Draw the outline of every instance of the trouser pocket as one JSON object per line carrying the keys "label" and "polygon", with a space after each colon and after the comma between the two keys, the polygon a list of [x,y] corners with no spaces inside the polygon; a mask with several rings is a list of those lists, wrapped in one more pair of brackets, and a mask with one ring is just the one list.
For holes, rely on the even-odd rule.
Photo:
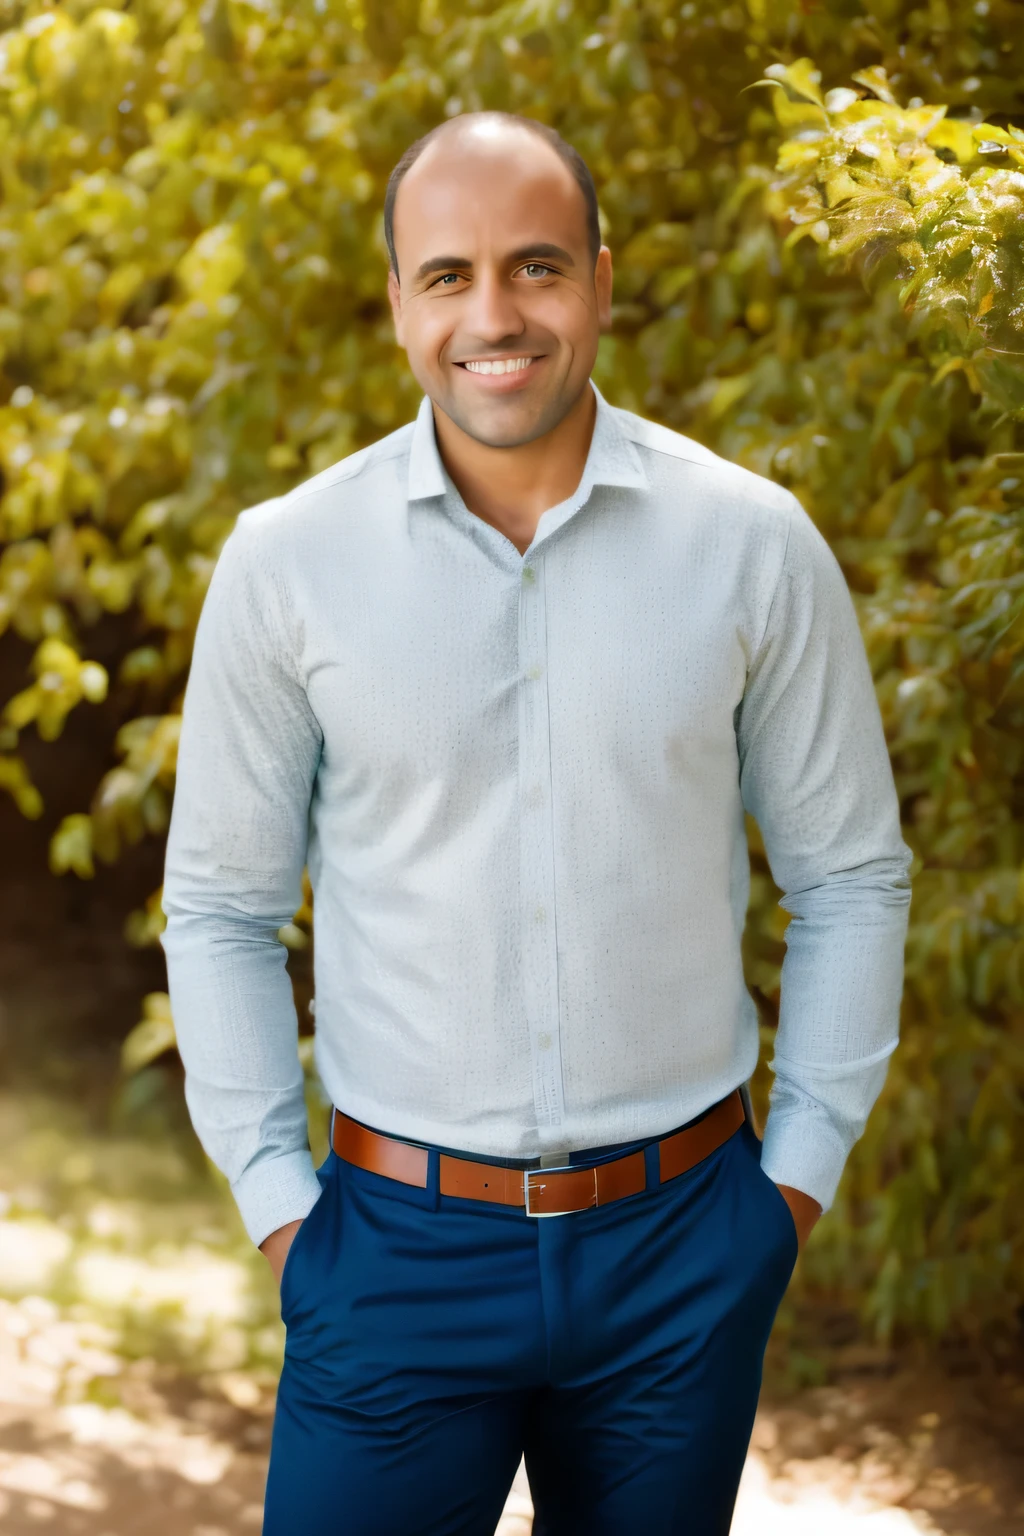
{"label": "trouser pocket", "polygon": [[293,1318],[309,1294],[310,1271],[308,1259],[315,1246],[318,1228],[322,1223],[333,1200],[337,1159],[332,1149],[324,1162],[316,1171],[321,1187],[320,1196],[299,1227],[288,1250],[281,1276],[279,1292],[281,1317],[287,1328],[291,1327]]}
{"label": "trouser pocket", "polygon": [[779,1187],[763,1169],[760,1162],[761,1144],[748,1123],[740,1128],[739,1136],[745,1139],[751,1170],[770,1229],[774,1229],[779,1247],[778,1266],[784,1277],[783,1291],[791,1278],[798,1254],[798,1237],[793,1214]]}

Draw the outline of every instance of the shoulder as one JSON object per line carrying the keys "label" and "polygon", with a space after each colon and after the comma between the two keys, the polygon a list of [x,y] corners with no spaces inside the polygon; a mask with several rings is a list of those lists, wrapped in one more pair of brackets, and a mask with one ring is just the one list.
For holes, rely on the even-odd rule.
{"label": "shoulder", "polygon": [[375,443],[346,457],[283,494],[256,504],[238,515],[233,536],[245,541],[271,540],[285,527],[291,535],[303,524],[316,523],[324,513],[334,517],[352,508],[373,509],[379,505],[379,498],[392,490],[404,492],[404,475],[415,425],[410,422]]}
{"label": "shoulder", "polygon": [[694,439],[628,411],[615,408],[615,414],[623,431],[637,447],[654,484],[662,488],[684,487],[691,496],[696,490],[722,507],[748,508],[762,517],[773,514],[785,529],[795,514],[807,517],[803,507],[792,493],[768,478],[723,457]]}

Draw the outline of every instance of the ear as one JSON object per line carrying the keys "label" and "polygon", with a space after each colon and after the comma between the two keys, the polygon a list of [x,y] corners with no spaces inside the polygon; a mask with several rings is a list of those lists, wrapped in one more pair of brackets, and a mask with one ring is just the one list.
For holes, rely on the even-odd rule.
{"label": "ear", "polygon": [[603,244],[599,251],[595,267],[594,280],[600,329],[603,333],[611,329],[611,310],[613,283],[612,260],[610,249]]}
{"label": "ear", "polygon": [[387,290],[393,318],[396,340],[399,346],[404,346],[403,334],[401,301],[399,280],[393,270],[389,270],[387,285]]}

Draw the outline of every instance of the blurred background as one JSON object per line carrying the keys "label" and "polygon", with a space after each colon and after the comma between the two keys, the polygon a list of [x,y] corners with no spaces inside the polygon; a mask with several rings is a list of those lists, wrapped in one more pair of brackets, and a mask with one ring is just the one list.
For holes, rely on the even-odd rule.
{"label": "blurred background", "polygon": [[[178,714],[197,616],[218,551],[237,514],[411,419],[418,401],[387,316],[381,206],[390,166],[417,135],[457,112],[496,106],[553,122],[592,166],[616,271],[614,321],[595,374],[608,399],[674,427],[795,491],[831,543],[853,592],[876,682],[914,865],[901,1047],[833,1209],[813,1235],[777,1322],[735,1533],[1007,1536],[1024,1528],[1024,5],[1014,0],[517,0],[135,0],[118,6],[0,2],[0,1515],[4,1530],[127,1536],[158,1524],[168,1536],[229,1536],[257,1528],[282,1334],[271,1279],[188,1127],[159,945],[161,856],[173,786]],[[786,922],[751,820],[752,889],[744,962],[770,1055]],[[286,929],[301,1037],[310,1039],[312,914],[308,902]],[[506,1536],[530,1530],[526,1490],[511,1496]],[[324,1105],[309,1079],[313,1146],[324,1150]]]}

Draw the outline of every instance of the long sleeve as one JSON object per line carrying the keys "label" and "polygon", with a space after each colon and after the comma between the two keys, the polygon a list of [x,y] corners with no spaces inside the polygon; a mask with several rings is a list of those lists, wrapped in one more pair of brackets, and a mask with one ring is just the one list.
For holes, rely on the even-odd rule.
{"label": "long sleeve", "polygon": [[186,1073],[186,1100],[198,1135],[211,1160],[227,1175],[250,1237],[257,1244],[278,1227],[307,1213],[320,1193],[309,1152],[302,1074],[297,1052],[297,1019],[279,931],[300,905],[310,800],[321,751],[321,733],[296,674],[281,572],[269,541],[261,538],[266,505],[240,517],[218,560],[200,619],[184,706],[175,795],[167,851],[163,904],[168,922],[163,938],[178,1045]]}
{"label": "long sleeve", "polygon": [[752,659],[737,722],[742,800],[761,830],[772,877],[783,892],[780,905],[791,914],[782,969],[780,1015],[772,1065],[775,1077],[762,1153],[762,1166],[773,1179],[804,1191],[829,1208],[846,1160],[882,1087],[898,1034],[913,852],[901,836],[898,801],[873,682],[852,599],[835,556],[813,521],[794,498],[786,550],[763,637]]}

